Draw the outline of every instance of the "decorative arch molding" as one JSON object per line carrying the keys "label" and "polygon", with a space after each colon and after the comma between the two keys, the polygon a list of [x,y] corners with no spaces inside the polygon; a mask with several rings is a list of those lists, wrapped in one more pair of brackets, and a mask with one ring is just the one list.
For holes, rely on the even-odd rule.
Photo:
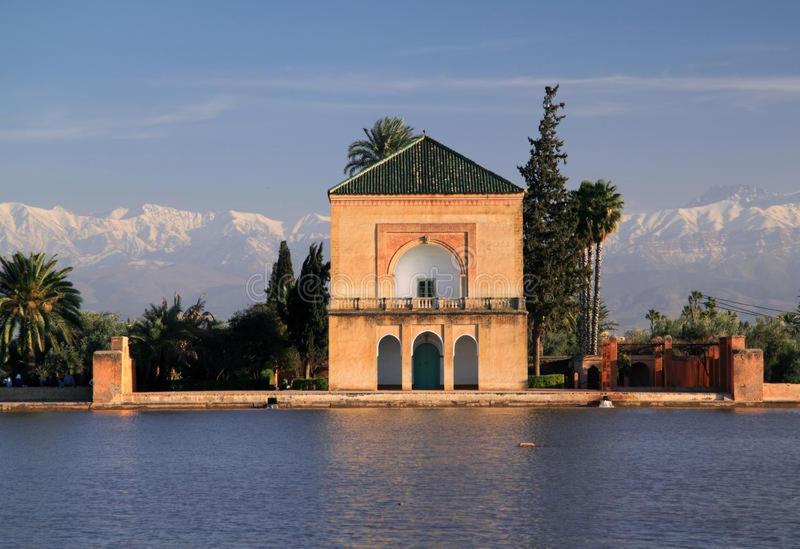
{"label": "decorative arch molding", "polygon": [[459,252],[446,242],[425,236],[419,238],[411,239],[401,246],[396,251],[389,261],[387,267],[387,271],[379,274],[385,274],[390,276],[394,276],[396,265],[403,255],[412,249],[420,245],[434,245],[443,248],[450,253],[452,257],[456,260],[461,275],[467,275],[466,266],[464,262],[464,258],[459,256]]}
{"label": "decorative arch molding", "polygon": [[376,225],[376,261],[375,265],[376,295],[380,297],[394,297],[394,270],[398,261],[408,250],[421,243],[424,237],[428,243],[443,247],[456,258],[463,282],[462,294],[466,297],[470,295],[470,281],[475,280],[477,271],[476,223],[385,223]]}
{"label": "decorative arch molding", "polygon": [[399,344],[402,350],[402,343],[400,339],[396,334],[390,332],[386,332],[377,337],[375,352],[376,358],[379,354],[379,349],[382,341],[387,338],[391,338],[395,340]]}
{"label": "decorative arch molding", "polygon": [[466,338],[470,339],[475,343],[476,353],[478,353],[479,349],[479,344],[476,337],[471,334],[467,333],[463,333],[455,337],[453,341],[453,353],[455,356],[455,351],[458,341],[462,339],[462,338]]}
{"label": "decorative arch molding", "polygon": [[444,353],[444,344],[441,335],[431,330],[424,330],[415,335],[411,344],[411,348],[412,356],[414,351],[417,346],[417,342],[421,337],[430,335],[434,337],[437,344],[434,344],[438,347],[441,357]]}

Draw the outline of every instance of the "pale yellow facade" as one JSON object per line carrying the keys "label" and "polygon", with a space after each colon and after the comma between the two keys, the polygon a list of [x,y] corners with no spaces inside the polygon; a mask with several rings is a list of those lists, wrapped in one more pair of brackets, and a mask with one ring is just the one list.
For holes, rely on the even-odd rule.
{"label": "pale yellow facade", "polygon": [[[415,386],[415,350],[422,340],[433,344],[440,352],[441,370],[438,389],[455,390],[468,376],[470,388],[482,390],[521,390],[527,386],[527,332],[523,296],[522,239],[522,192],[515,194],[483,195],[439,195],[331,196],[331,303],[329,321],[329,382],[331,390],[377,390],[379,386],[379,348],[384,337],[398,341],[400,373],[395,388],[411,391]],[[450,283],[457,290],[447,297],[397,297],[396,272],[405,255],[419,246],[431,246],[448,251],[458,278]]]}

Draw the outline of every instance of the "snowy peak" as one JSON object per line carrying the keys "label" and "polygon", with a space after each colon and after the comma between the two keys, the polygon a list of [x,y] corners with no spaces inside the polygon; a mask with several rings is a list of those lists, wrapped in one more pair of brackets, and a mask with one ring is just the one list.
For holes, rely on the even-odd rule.
{"label": "snowy peak", "polygon": [[[50,209],[34,207],[18,203],[0,203],[0,253],[9,253],[18,250],[58,253],[63,259],[74,265],[92,265],[112,261],[138,262],[151,260],[159,262],[184,261],[233,265],[239,263],[240,269],[252,269],[265,262],[272,261],[280,241],[287,238],[284,223],[261,214],[230,210],[221,214],[213,212],[196,212],[153,204],[143,204],[140,209],[117,208],[106,214],[95,216],[75,214],[59,206]],[[294,224],[294,229],[288,237],[294,242],[302,242],[306,237],[327,238],[326,216],[309,214]]]}
{"label": "snowy peak", "polygon": [[330,226],[330,217],[316,213],[310,213],[300,218],[293,227],[289,238],[289,242],[324,240],[329,238]]}
{"label": "snowy peak", "polygon": [[709,205],[725,201],[732,202],[745,205],[750,204],[766,205],[781,204],[786,200],[790,200],[788,196],[772,192],[756,187],[744,185],[737,186],[715,186],[708,189],[704,194],[688,203],[685,207],[690,208]]}

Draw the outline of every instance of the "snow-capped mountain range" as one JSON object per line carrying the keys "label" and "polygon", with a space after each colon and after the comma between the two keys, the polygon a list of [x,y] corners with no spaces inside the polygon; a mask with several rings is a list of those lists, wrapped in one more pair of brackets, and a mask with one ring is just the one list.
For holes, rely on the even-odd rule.
{"label": "snow-capped mountain range", "polygon": [[617,320],[625,327],[645,324],[643,316],[650,307],[673,314],[679,312],[689,292],[696,289],[708,295],[783,310],[794,310],[800,288],[800,199],[800,193],[775,194],[754,187],[715,187],[683,208],[667,209],[647,214],[625,215],[619,229],[608,241],[603,295]]}
{"label": "snow-capped mountain range", "polygon": [[139,315],[149,303],[179,291],[188,301],[203,295],[212,311],[223,317],[258,298],[282,240],[288,241],[298,268],[312,242],[327,241],[329,229],[329,217],[318,214],[307,214],[287,228],[285,223],[257,213],[249,213],[230,210],[222,213],[188,211],[150,204],[143,205],[139,211],[118,208],[104,215],[78,215],[58,206],[51,209],[39,208],[17,203],[0,203],[0,254],[8,254],[17,250],[45,252],[58,255],[62,263],[74,266],[73,279],[83,294],[87,309],[116,311],[126,317]]}
{"label": "snow-capped mountain range", "polygon": [[[74,266],[73,280],[83,293],[87,309],[116,311],[125,317],[139,315],[148,304],[179,291],[188,301],[204,295],[211,310],[222,318],[260,297],[281,240],[288,240],[298,269],[311,243],[323,241],[328,252],[329,217],[312,212],[289,224],[254,212],[193,212],[145,203],[137,212],[122,208],[100,215],[79,215],[60,207],[45,209],[14,203],[0,203],[0,255],[18,250],[57,253],[63,262]],[[800,192],[783,195],[748,187],[718,187],[680,208],[625,216],[618,231],[607,241],[602,295],[623,328],[645,324],[644,315],[650,307],[675,315],[691,290],[698,289],[708,294],[779,309],[794,309],[800,281],[800,209]]]}

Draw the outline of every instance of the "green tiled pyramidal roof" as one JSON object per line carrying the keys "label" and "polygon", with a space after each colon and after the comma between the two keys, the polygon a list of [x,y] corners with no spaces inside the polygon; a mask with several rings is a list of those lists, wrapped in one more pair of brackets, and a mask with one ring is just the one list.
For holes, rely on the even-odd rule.
{"label": "green tiled pyramidal roof", "polygon": [[411,144],[383,160],[367,168],[341,183],[328,190],[328,195],[403,195],[426,194],[511,194],[522,193],[523,189],[426,135],[424,135]]}

